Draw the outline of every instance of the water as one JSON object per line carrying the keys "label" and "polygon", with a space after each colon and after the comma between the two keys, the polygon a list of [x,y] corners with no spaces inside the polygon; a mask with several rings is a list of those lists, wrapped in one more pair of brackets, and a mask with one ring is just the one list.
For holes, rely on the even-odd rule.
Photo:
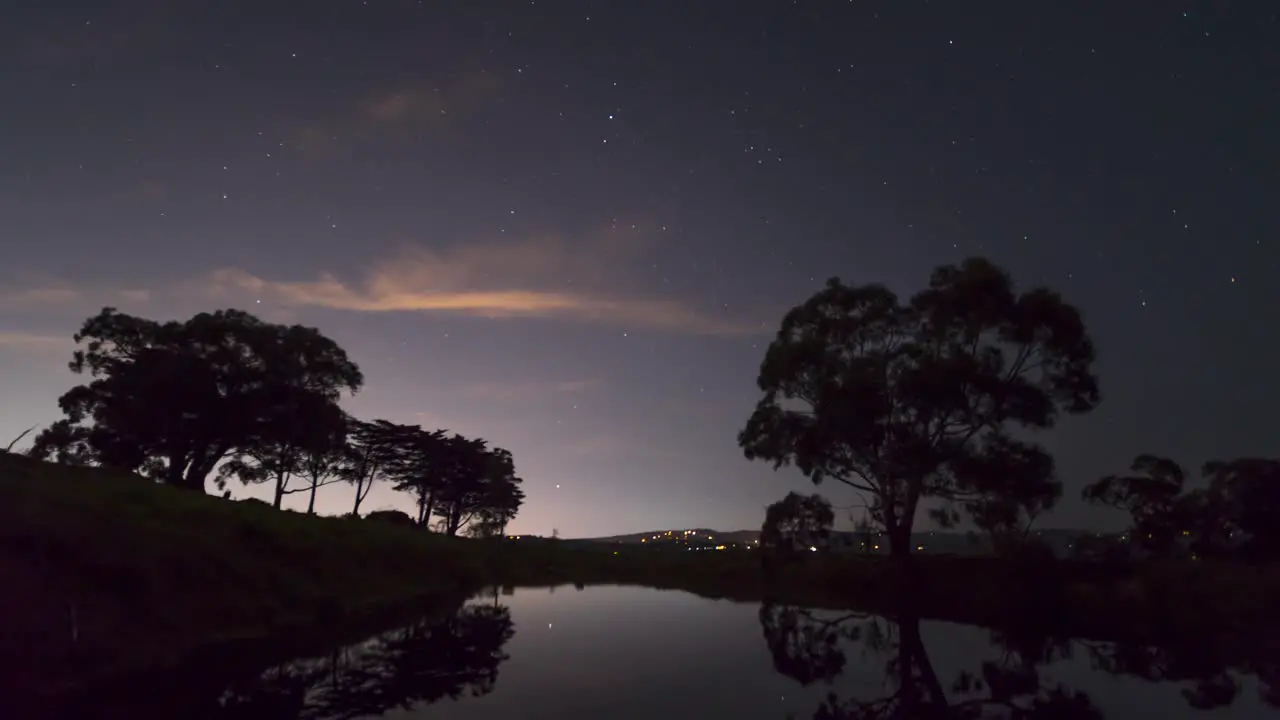
{"label": "water", "polygon": [[[929,698],[945,696],[949,717],[1253,718],[1276,713],[1259,695],[1280,693],[1250,674],[1218,669],[1189,651],[1116,648],[1106,644],[994,636],[989,630],[938,621],[890,621],[882,617],[714,601],[676,591],[599,586],[506,590],[475,599],[450,616],[393,630],[318,658],[298,660],[266,671],[259,679],[229,689],[214,705],[212,716],[224,718],[339,718],[598,719],[931,717]],[[1135,675],[1185,677],[1189,679],[1153,681]],[[1195,704],[1218,704],[1211,712]]]}

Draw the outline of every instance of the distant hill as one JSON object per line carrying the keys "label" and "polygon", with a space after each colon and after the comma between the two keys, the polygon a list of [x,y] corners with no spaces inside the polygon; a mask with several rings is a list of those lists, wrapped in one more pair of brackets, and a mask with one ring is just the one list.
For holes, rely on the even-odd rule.
{"label": "distant hill", "polygon": [[[629,544],[674,542],[702,545],[755,543],[759,538],[759,530],[718,531],[706,528],[659,530],[604,537],[580,539],[585,542],[616,543]],[[924,531],[913,534],[912,542],[919,552],[931,552],[955,554],[982,554],[990,551],[989,543],[984,535],[947,531]],[[1070,529],[1045,529],[1031,532],[1035,536],[1046,543],[1060,556],[1067,555],[1078,537],[1092,532]],[[861,541],[855,533],[838,531],[833,534],[836,546],[852,546]],[[887,544],[882,532],[876,535],[880,552],[887,552]]]}
{"label": "distant hill", "polygon": [[583,540],[595,542],[620,543],[640,543],[644,541],[654,541],[666,538],[693,538],[706,542],[715,541],[727,543],[738,543],[753,542],[757,540],[760,534],[758,530],[719,531],[705,528],[694,529],[660,530],[596,538],[584,538]]}

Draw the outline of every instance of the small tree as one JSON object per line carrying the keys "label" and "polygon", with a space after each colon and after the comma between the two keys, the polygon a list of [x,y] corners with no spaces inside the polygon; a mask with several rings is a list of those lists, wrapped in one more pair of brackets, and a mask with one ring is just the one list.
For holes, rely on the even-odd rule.
{"label": "small tree", "polygon": [[794,464],[816,484],[832,478],[869,496],[871,517],[888,532],[891,553],[903,559],[909,554],[913,523],[922,500],[940,501],[936,517],[948,525],[959,520],[959,512],[985,513],[984,520],[1008,525],[1009,515],[1047,506],[1057,484],[1050,458],[1033,445],[1012,438],[1012,429],[1053,427],[1061,412],[1084,413],[1100,400],[1093,368],[1094,350],[1078,311],[1049,289],[1035,288],[1016,294],[1010,276],[985,259],[970,259],[934,270],[928,286],[903,305],[894,293],[882,285],[847,286],[835,278],[806,302],[788,312],[761,365],[757,383],[763,395],[738,438],[747,458],[771,461],[775,468]]}
{"label": "small tree", "polygon": [[326,441],[309,448],[305,451],[301,460],[299,474],[307,484],[303,487],[285,492],[296,492],[305,491],[309,492],[307,514],[314,515],[317,492],[319,488],[327,485],[345,481],[344,472],[348,455],[348,447],[346,441],[346,433],[350,425],[350,418],[344,415],[343,422],[330,428],[331,435]]}
{"label": "small tree", "polygon": [[787,554],[797,551],[806,551],[812,548],[826,549],[829,545],[834,517],[834,512],[829,502],[818,494],[805,496],[791,491],[784,499],[770,505],[766,512],[766,517],[761,529],[760,542],[762,550]]}
{"label": "small tree", "polygon": [[396,459],[387,471],[396,491],[413,493],[417,509],[416,525],[427,528],[438,498],[448,478],[448,439],[443,430],[426,431],[416,427],[405,431],[396,441]]}
{"label": "small tree", "polygon": [[264,416],[276,415],[268,422],[264,422],[257,432],[219,469],[217,481],[221,488],[229,478],[237,477],[245,484],[273,483],[273,507],[280,509],[284,495],[311,489],[311,507],[319,481],[314,473],[310,474],[313,482],[308,486],[290,488],[288,483],[296,477],[306,478],[309,469],[319,471],[314,460],[331,455],[345,446],[345,415],[334,401],[314,394],[296,391],[286,386],[275,389],[275,402],[264,402]]}
{"label": "small tree", "polygon": [[[1207,507],[1203,512],[1205,531],[1212,531],[1220,543],[1239,544],[1242,553],[1250,559],[1274,561],[1280,559],[1280,459],[1240,458],[1230,461],[1213,461],[1205,464],[1203,472],[1210,481],[1207,500],[1202,504]],[[1239,540],[1228,537],[1233,532]]]}
{"label": "small tree", "polygon": [[1185,470],[1173,460],[1148,454],[1136,456],[1130,467],[1133,475],[1108,475],[1085,487],[1081,496],[1086,502],[1124,510],[1132,518],[1129,532],[1132,543],[1155,557],[1167,557],[1173,554],[1182,531],[1175,510],[1185,482]]}
{"label": "small tree", "polygon": [[398,466],[406,437],[420,431],[419,426],[399,425],[382,419],[366,422],[350,419],[347,430],[347,445],[345,466],[341,473],[342,477],[354,486],[355,492],[352,514],[359,516],[360,505],[367,496],[376,480],[381,477],[388,477],[388,472],[394,471]]}

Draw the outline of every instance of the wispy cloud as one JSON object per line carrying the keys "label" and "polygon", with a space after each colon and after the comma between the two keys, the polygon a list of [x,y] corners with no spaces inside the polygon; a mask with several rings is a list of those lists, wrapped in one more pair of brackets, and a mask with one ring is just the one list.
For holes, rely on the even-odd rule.
{"label": "wispy cloud", "polygon": [[0,331],[0,349],[26,350],[31,351],[66,350],[73,344],[70,336],[63,336],[36,334],[21,332],[14,332]]}
{"label": "wispy cloud", "polygon": [[32,310],[65,307],[83,302],[84,294],[78,290],[63,286],[50,286],[48,287],[34,287],[0,293],[0,309],[7,310]]}
{"label": "wispy cloud", "polygon": [[513,243],[468,245],[443,253],[412,247],[390,260],[374,265],[358,283],[327,272],[312,280],[282,280],[266,278],[241,269],[227,268],[212,273],[211,290],[217,295],[243,298],[246,293],[286,306],[305,306],[360,312],[421,312],[488,318],[553,318],[709,335],[735,335],[756,332],[759,325],[704,312],[676,299],[638,297],[587,288],[607,287],[608,266],[626,249],[604,243],[574,247],[554,239]]}
{"label": "wispy cloud", "polygon": [[0,311],[41,311],[74,310],[78,312],[88,308],[96,309],[105,306],[125,306],[146,303],[151,299],[151,291],[143,289],[114,289],[102,287],[76,287],[64,282],[42,278],[28,282],[26,288],[4,291],[0,291]]}
{"label": "wispy cloud", "polygon": [[459,388],[463,394],[481,399],[507,402],[537,398],[555,394],[568,395],[579,395],[597,387],[601,384],[598,380],[581,380],[539,381],[529,381],[509,382],[499,381],[468,383]]}
{"label": "wispy cloud", "polygon": [[437,82],[425,82],[418,80],[391,83],[352,100],[328,117],[308,119],[295,129],[293,135],[300,147],[309,150],[333,150],[334,139],[367,139],[389,136],[421,137],[423,132],[438,133],[452,129],[500,99],[505,83],[497,73],[480,68],[454,74]]}

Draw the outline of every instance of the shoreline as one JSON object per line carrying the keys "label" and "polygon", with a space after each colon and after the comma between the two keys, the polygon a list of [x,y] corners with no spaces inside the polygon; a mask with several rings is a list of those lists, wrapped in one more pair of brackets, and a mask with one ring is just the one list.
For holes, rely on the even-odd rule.
{"label": "shoreline", "polygon": [[1183,638],[1211,644],[1216,655],[1250,657],[1280,636],[1268,609],[1280,604],[1280,568],[1200,563],[1149,565],[1123,575],[1071,562],[1017,563],[995,558],[917,555],[909,573],[878,556],[808,556],[766,572],[757,552],[673,553],[637,547],[454,539],[373,521],[307,516],[156,485],[130,475],[48,464],[15,456],[0,456],[0,576],[7,584],[0,639],[9,671],[0,681],[6,704],[50,695],[127,694],[130,687],[163,685],[181,693],[179,679],[197,667],[242,666],[243,672],[371,635],[398,622],[440,612],[492,586],[637,585],[744,603],[773,602],[892,616],[905,609],[917,617],[991,627],[1019,625],[1096,640],[1143,644]]}

